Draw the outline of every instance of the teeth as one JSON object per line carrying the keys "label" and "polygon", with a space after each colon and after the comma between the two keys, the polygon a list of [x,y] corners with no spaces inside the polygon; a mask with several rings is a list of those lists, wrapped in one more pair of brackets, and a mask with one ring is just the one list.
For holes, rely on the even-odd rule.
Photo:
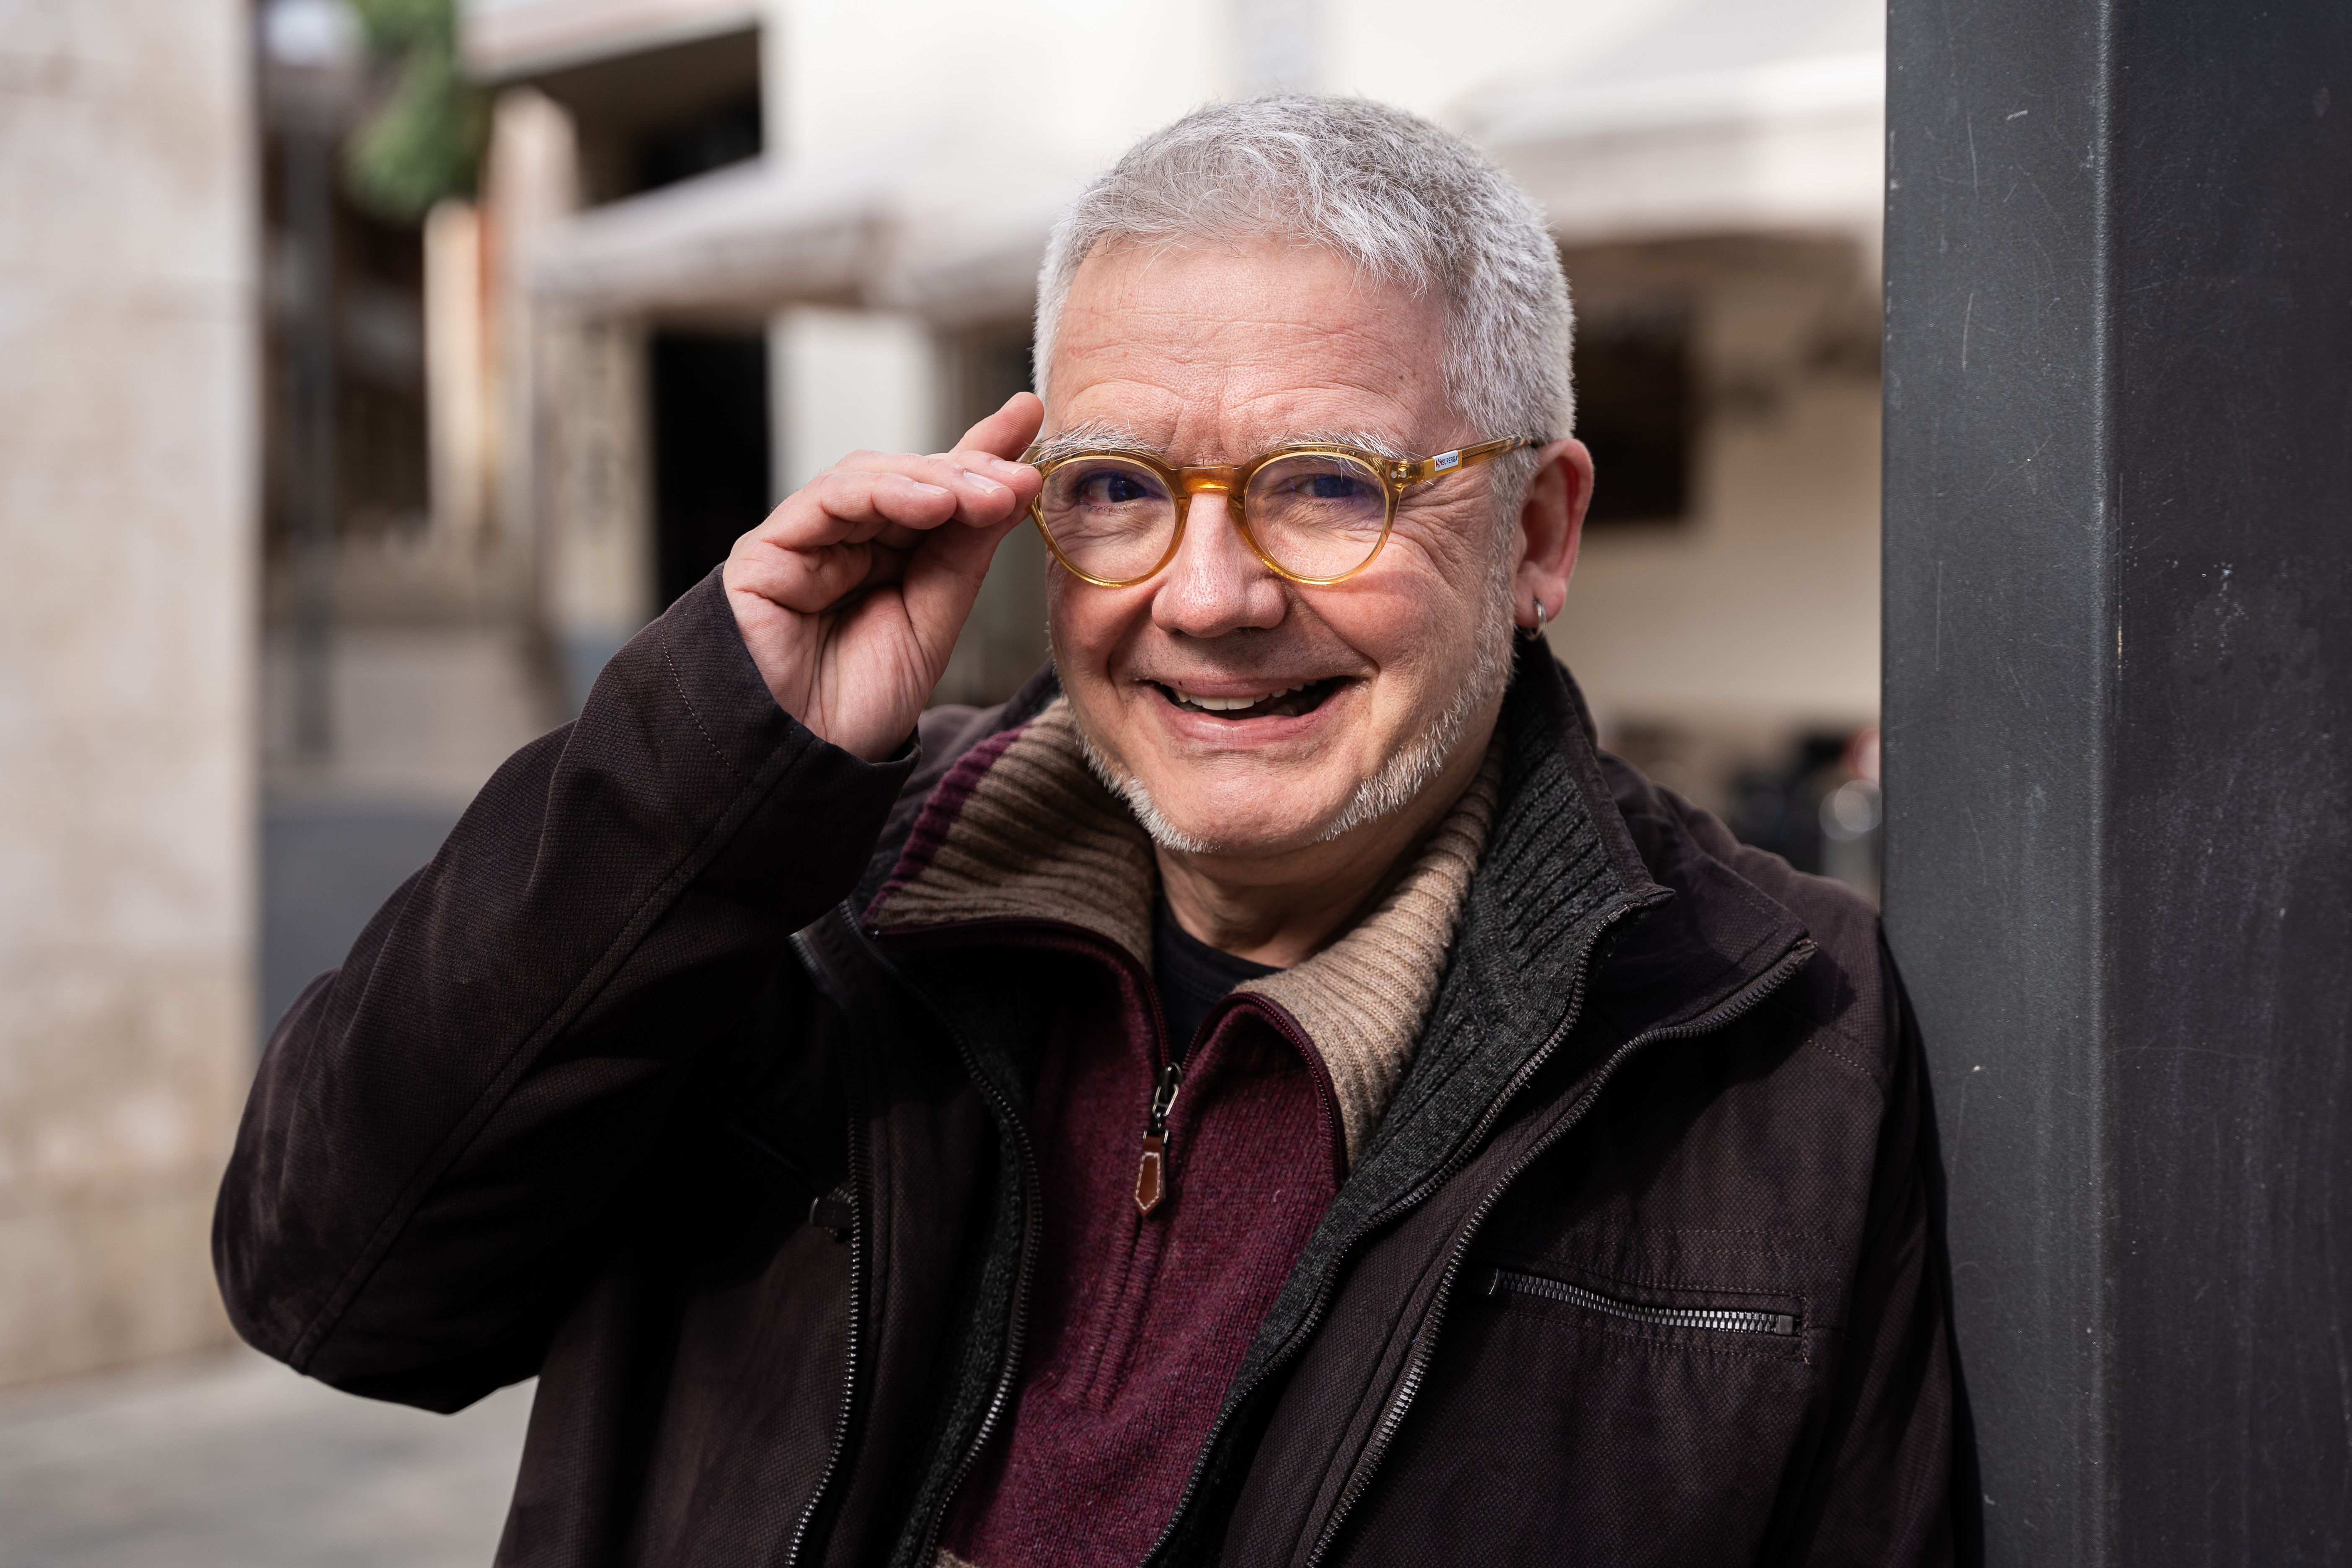
{"label": "teeth", "polygon": [[1309,683],[1302,683],[1255,698],[1228,698],[1192,694],[1181,688],[1174,689],[1179,699],[1188,705],[1210,711],[1233,711],[1249,709],[1302,689]]}

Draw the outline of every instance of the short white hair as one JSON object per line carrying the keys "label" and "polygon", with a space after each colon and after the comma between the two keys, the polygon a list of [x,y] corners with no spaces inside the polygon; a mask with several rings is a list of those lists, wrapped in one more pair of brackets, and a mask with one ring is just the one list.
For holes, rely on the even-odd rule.
{"label": "short white hair", "polygon": [[[1040,274],[1034,342],[1037,386],[1044,393],[1059,322],[1071,284],[1084,261],[1104,245],[1234,244],[1272,237],[1322,248],[1350,261],[1363,278],[1444,295],[1449,332],[1441,361],[1446,396],[1479,438],[1515,436],[1556,438],[1572,430],[1572,310],[1557,248],[1534,202],[1471,142],[1411,112],[1360,98],[1277,94],[1203,107],[1145,138],[1092,183],[1053,231]],[[1521,482],[1533,465],[1518,453],[1507,476]]]}

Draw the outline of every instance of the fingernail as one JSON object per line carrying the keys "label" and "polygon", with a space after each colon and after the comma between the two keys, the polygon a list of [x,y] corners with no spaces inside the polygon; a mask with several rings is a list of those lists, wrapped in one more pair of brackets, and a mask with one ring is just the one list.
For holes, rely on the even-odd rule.
{"label": "fingernail", "polygon": [[966,469],[965,474],[986,491],[993,492],[1006,488],[995,480]]}
{"label": "fingernail", "polygon": [[947,496],[951,492],[946,488],[918,480],[909,480],[910,485],[917,491],[937,496]]}
{"label": "fingernail", "polygon": [[1000,458],[991,457],[988,461],[991,468],[996,472],[1008,478],[1018,477],[1023,471],[1022,465]]}

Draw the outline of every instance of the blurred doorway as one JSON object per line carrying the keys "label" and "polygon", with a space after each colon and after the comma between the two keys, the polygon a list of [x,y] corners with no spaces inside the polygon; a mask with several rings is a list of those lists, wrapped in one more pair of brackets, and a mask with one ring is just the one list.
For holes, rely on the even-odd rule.
{"label": "blurred doorway", "polygon": [[763,334],[662,331],[652,334],[649,350],[653,485],[659,603],[665,607],[724,561],[734,540],[758,523],[769,510],[772,472],[769,350]]}

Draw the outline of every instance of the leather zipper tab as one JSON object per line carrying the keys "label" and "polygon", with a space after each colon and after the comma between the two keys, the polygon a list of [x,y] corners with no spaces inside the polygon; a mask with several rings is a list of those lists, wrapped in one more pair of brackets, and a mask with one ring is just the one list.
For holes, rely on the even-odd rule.
{"label": "leather zipper tab", "polygon": [[1140,1214],[1148,1218],[1164,1201],[1168,1193],[1167,1144],[1167,1121],[1181,1085],[1181,1065],[1171,1061],[1161,1068],[1154,1087],[1135,1190],[1135,1199]]}
{"label": "leather zipper tab", "polygon": [[1165,1195],[1164,1135],[1157,1131],[1147,1133],[1144,1140],[1135,1194],[1137,1205],[1141,1214],[1147,1217],[1155,1211]]}

